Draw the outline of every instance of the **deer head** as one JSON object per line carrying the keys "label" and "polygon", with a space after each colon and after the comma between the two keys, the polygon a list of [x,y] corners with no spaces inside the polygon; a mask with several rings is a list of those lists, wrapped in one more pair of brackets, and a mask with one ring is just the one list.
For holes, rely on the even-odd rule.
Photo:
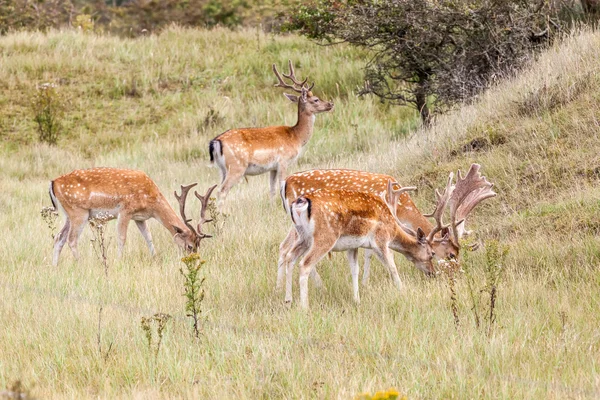
{"label": "deer head", "polygon": [[191,222],[193,220],[186,218],[185,209],[187,196],[190,189],[197,185],[197,182],[186,186],[181,185],[181,195],[178,195],[175,191],[174,194],[179,203],[181,217],[188,230],[188,231],[183,230],[178,227],[174,226],[173,227],[176,233],[174,237],[175,242],[188,253],[195,252],[198,250],[202,239],[212,237],[202,232],[202,225],[213,220],[211,219],[207,219],[205,215],[211,193],[215,189],[217,185],[215,185],[208,189],[204,196],[199,195],[197,191],[195,193],[196,197],[200,200],[201,204],[200,220],[195,229]]}
{"label": "deer head", "polygon": [[[300,94],[296,95],[284,93],[285,96],[291,101],[298,104],[300,111],[311,115],[332,110],[335,105],[331,102],[322,101],[310,91],[314,86],[314,81],[309,87],[307,83],[308,77],[301,81],[296,78],[294,68],[290,59],[288,62],[290,72],[287,74],[280,74],[275,64],[272,65],[273,71],[279,81],[274,86],[290,89]],[[285,82],[283,78],[287,79],[292,83],[290,84]]]}

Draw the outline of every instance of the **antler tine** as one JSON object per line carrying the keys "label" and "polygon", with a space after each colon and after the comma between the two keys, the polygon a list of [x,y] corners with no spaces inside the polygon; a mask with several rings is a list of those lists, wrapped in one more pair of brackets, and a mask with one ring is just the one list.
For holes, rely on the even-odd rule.
{"label": "antler tine", "polygon": [[176,191],[174,191],[174,194],[179,203],[180,211],[181,216],[185,224],[192,232],[196,233],[196,232],[191,224],[190,225],[191,219],[186,219],[185,210],[186,199],[190,189],[197,185],[197,182],[186,186],[181,185],[181,195],[178,195]]}
{"label": "antler tine", "polygon": [[454,174],[451,172],[449,175],[446,187],[442,195],[436,188],[436,194],[437,202],[436,206],[434,210],[431,214],[425,214],[424,216],[428,217],[432,217],[436,220],[436,225],[433,229],[429,234],[427,238],[428,242],[432,242],[436,234],[449,226],[443,224],[443,215],[448,202],[452,195],[455,188],[452,184]]}
{"label": "antler tine", "polygon": [[392,182],[392,180],[388,180],[387,190],[384,196],[382,197],[393,216],[396,220],[399,225],[408,233],[416,236],[416,233],[411,229],[399,221],[397,215],[397,207],[399,199],[402,194],[406,192],[413,191],[417,189],[416,187],[400,187],[400,189],[394,189],[394,185],[401,186],[396,182]]}
{"label": "antler tine", "polygon": [[[275,64],[272,65],[273,70],[279,82],[275,84],[275,87],[282,87],[292,89],[298,93],[302,93],[303,89],[309,92],[314,86],[314,82],[308,89],[305,86],[308,80],[308,76],[303,82],[299,82],[295,76],[294,68],[291,60],[288,60],[288,65],[290,70],[289,74],[281,74],[277,69]],[[283,77],[288,79],[292,81],[293,85],[286,83],[283,79]]]}
{"label": "antler tine", "polygon": [[302,88],[307,83],[308,79],[308,77],[301,82],[298,82],[295,76],[295,73],[293,65],[291,60],[288,60],[288,64],[290,72],[289,74],[283,74],[283,76],[289,79],[296,85],[297,85]]}
{"label": "antler tine", "polygon": [[202,232],[202,225],[212,221],[212,219],[207,219],[205,215],[208,205],[209,199],[210,201],[210,196],[213,191],[218,185],[214,185],[207,190],[206,195],[202,196],[195,190],[195,196],[200,200],[201,204],[200,221],[199,220],[197,231],[200,238],[208,238],[213,236],[207,235]]}
{"label": "antler tine", "polygon": [[454,243],[458,246],[458,242],[464,233],[464,223],[470,212],[481,202],[497,195],[492,189],[493,185],[483,176],[479,172],[481,165],[473,163],[464,179],[459,169],[458,173],[457,180],[454,192],[449,202],[450,209],[451,223]]}
{"label": "antler tine", "polygon": [[277,69],[275,64],[273,64],[272,67],[275,74],[279,82],[274,85],[276,87],[281,87],[290,89],[295,91],[299,93],[303,93],[301,89],[297,89],[295,86],[285,83],[281,75]]}

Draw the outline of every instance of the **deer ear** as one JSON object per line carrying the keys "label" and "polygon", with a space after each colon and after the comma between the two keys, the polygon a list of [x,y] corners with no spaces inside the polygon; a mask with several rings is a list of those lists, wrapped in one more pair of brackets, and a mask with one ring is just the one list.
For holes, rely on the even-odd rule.
{"label": "deer ear", "polygon": [[426,236],[423,230],[419,227],[417,230],[417,240],[422,243],[426,242]]}
{"label": "deer ear", "polygon": [[183,234],[184,232],[183,230],[178,227],[173,225],[173,229],[175,230],[176,234]]}
{"label": "deer ear", "polygon": [[299,99],[299,97],[295,95],[284,93],[284,96],[288,98],[291,102],[296,103],[298,103]]}

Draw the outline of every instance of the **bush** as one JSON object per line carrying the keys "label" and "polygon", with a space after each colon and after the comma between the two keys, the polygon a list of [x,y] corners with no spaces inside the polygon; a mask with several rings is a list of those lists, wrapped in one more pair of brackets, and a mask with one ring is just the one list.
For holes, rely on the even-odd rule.
{"label": "bush", "polygon": [[57,85],[50,83],[45,83],[38,86],[32,100],[32,109],[34,116],[35,123],[36,121],[39,140],[52,145],[56,144],[62,129],[61,120],[64,110],[63,99],[56,89]]}
{"label": "bush", "polygon": [[446,0],[412,0],[350,1],[321,0],[311,5],[302,5],[296,9],[286,28],[299,31],[310,38],[329,44],[343,42],[372,50],[373,57],[366,67],[364,93],[371,93],[392,103],[414,105],[425,123],[430,119],[429,102],[447,105],[472,98],[494,80],[521,67],[535,49],[550,41],[560,25],[554,19],[554,10],[547,1],[504,0],[482,0],[478,2]]}

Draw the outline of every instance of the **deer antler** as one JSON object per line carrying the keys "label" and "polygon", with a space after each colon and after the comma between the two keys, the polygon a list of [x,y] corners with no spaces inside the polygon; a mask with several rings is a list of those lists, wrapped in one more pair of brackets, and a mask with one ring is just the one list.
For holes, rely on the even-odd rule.
{"label": "deer antler", "polygon": [[178,195],[175,190],[174,194],[179,203],[180,213],[184,223],[193,233],[197,234],[192,225],[190,224],[191,220],[186,218],[185,211],[186,198],[190,189],[197,185],[197,182],[186,186],[181,185],[181,195]]}
{"label": "deer antler", "polygon": [[209,238],[213,236],[205,234],[202,231],[202,225],[212,221],[212,219],[206,219],[205,215],[209,200],[210,200],[210,196],[213,191],[218,185],[214,185],[207,190],[206,195],[202,196],[195,190],[195,196],[200,200],[201,204],[200,220],[197,227],[198,236],[200,240],[204,238]]}
{"label": "deer antler", "polygon": [[482,201],[497,195],[492,189],[493,185],[483,176],[479,172],[481,166],[478,164],[472,164],[466,176],[462,178],[460,170],[458,171],[457,180],[453,194],[448,203],[450,208],[451,224],[454,244],[458,246],[458,242],[464,233],[464,222],[471,211]]}
{"label": "deer antler", "polygon": [[314,82],[308,87],[305,86],[308,80],[308,77],[301,82],[299,82],[295,76],[295,72],[291,60],[288,60],[289,70],[290,70],[289,74],[283,73],[283,77],[287,78],[293,82],[293,85],[286,83],[277,69],[275,64],[272,65],[273,70],[279,82],[273,86],[278,87],[288,88],[297,92],[298,93],[302,93],[304,89],[306,92],[310,92],[314,86]]}
{"label": "deer antler", "polygon": [[446,187],[443,194],[442,194],[436,189],[437,204],[434,210],[431,214],[424,214],[425,217],[432,217],[436,220],[436,225],[433,229],[429,234],[427,238],[428,242],[432,243],[436,234],[444,229],[449,227],[449,225],[443,225],[443,215],[446,207],[455,189],[452,183],[454,175],[452,172],[449,175]]}
{"label": "deer antler", "polygon": [[392,182],[392,180],[388,180],[387,191],[382,197],[386,204],[396,221],[401,227],[404,230],[411,235],[416,236],[416,232],[404,224],[400,222],[397,216],[397,207],[399,199],[402,194],[406,192],[413,191],[417,189],[416,187],[400,187],[400,189],[394,189],[394,185],[401,186],[396,182]]}

